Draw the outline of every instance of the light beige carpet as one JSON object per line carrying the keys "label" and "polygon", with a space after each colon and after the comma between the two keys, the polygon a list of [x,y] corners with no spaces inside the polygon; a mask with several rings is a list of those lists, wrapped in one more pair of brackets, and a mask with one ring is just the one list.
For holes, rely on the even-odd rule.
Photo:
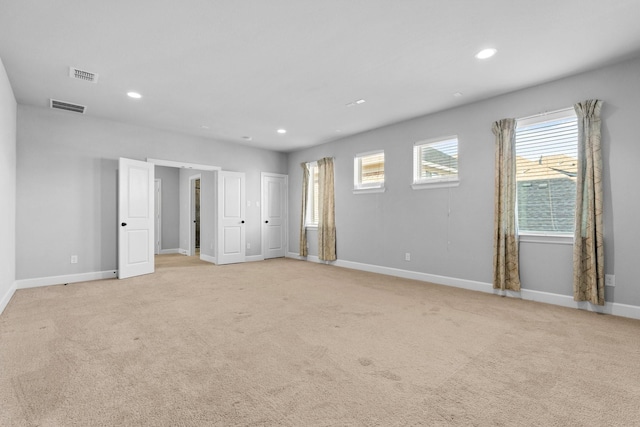
{"label": "light beige carpet", "polygon": [[179,255],[160,255],[156,274],[124,280],[107,280],[17,291],[0,320],[0,425],[7,426],[419,426],[467,425],[472,426],[640,426],[640,321],[636,321],[311,263],[281,259],[219,267]]}

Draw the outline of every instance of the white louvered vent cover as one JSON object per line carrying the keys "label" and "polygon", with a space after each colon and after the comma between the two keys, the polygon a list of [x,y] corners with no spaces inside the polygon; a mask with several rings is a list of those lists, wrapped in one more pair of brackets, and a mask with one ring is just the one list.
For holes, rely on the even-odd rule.
{"label": "white louvered vent cover", "polygon": [[98,78],[98,74],[84,70],[79,69],[74,67],[70,67],[69,72],[69,76],[72,78],[89,82],[93,83],[97,83]]}
{"label": "white louvered vent cover", "polygon": [[85,114],[86,106],[80,105],[58,100],[50,99],[50,108],[74,112],[82,114]]}

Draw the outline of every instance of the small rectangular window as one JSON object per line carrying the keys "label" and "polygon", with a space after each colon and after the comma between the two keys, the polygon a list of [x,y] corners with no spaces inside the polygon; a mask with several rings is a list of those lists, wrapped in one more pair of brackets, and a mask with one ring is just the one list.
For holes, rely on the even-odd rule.
{"label": "small rectangular window", "polygon": [[385,180],[384,169],[384,151],[378,151],[355,155],[354,161],[354,189],[358,190],[383,189]]}
{"label": "small rectangular window", "polygon": [[319,183],[317,162],[308,163],[309,173],[308,193],[307,208],[307,212],[305,222],[306,226],[316,227],[318,225],[319,211],[318,199]]}
{"label": "small rectangular window", "polygon": [[456,135],[447,137],[417,142],[414,146],[414,170],[413,185],[453,182],[458,181],[458,139]]}
{"label": "small rectangular window", "polygon": [[578,129],[576,116],[573,108],[538,117],[518,120],[516,130],[516,166],[517,210],[518,226],[520,234],[537,234],[572,235],[574,231],[575,217]]}

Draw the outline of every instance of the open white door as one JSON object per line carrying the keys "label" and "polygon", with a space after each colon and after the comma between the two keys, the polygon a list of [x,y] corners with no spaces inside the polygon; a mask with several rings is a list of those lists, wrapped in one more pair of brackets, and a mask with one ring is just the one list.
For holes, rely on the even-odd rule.
{"label": "open white door", "polygon": [[118,278],[122,279],[154,272],[154,164],[123,158],[119,158],[118,189]]}
{"label": "open white door", "polygon": [[218,231],[217,234],[218,247],[217,254],[217,264],[241,263],[245,261],[245,174],[237,172],[218,171],[217,176]]}
{"label": "open white door", "polygon": [[286,247],[286,241],[287,185],[287,175],[262,173],[262,229],[263,255],[265,259],[281,257],[285,257]]}

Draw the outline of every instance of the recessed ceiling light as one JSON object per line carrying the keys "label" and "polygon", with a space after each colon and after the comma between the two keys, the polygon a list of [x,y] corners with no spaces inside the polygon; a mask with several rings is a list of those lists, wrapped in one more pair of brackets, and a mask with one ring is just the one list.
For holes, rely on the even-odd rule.
{"label": "recessed ceiling light", "polygon": [[242,139],[250,141],[252,140],[252,137],[250,136],[242,136]]}
{"label": "recessed ceiling light", "polygon": [[128,92],[127,95],[132,98],[137,99],[139,99],[143,96],[142,95],[136,92]]}
{"label": "recessed ceiling light", "polygon": [[210,129],[210,126],[206,125],[201,125],[201,128],[206,130]]}
{"label": "recessed ceiling light", "polygon": [[482,50],[475,55],[476,58],[481,59],[487,59],[495,55],[497,51],[497,50],[493,48],[490,48]]}
{"label": "recessed ceiling light", "polygon": [[461,92],[457,92],[452,95],[455,97],[462,97],[463,94]]}
{"label": "recessed ceiling light", "polygon": [[284,129],[279,129],[278,128],[277,133],[282,134],[284,134],[288,132]]}

